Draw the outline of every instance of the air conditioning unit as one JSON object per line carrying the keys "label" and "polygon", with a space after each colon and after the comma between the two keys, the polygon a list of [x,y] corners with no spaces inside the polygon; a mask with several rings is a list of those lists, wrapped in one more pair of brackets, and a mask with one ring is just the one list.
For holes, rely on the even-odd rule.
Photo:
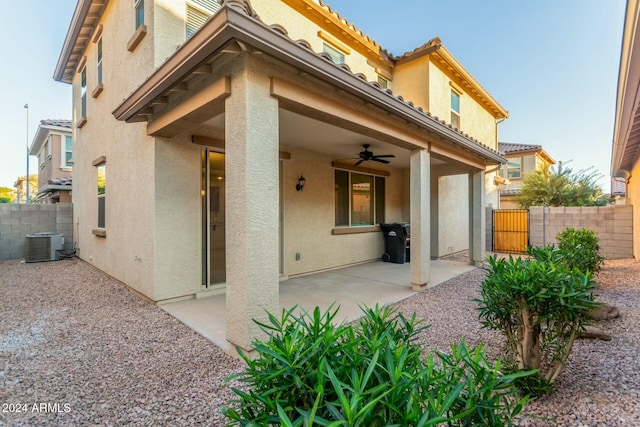
{"label": "air conditioning unit", "polygon": [[37,233],[26,235],[25,248],[25,262],[33,262],[52,261],[57,260],[57,256],[56,251],[63,249],[64,237],[62,234],[53,232],[41,232]]}

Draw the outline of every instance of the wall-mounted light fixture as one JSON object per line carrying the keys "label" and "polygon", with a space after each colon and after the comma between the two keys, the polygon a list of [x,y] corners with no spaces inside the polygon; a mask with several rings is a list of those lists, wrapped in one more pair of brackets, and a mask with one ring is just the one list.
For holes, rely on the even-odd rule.
{"label": "wall-mounted light fixture", "polygon": [[301,173],[299,180],[298,178],[298,183],[296,186],[296,190],[301,192],[305,185],[305,179]]}

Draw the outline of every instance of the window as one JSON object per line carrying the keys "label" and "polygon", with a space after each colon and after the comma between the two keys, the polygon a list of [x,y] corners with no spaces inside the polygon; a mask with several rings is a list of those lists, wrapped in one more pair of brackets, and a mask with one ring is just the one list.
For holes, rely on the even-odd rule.
{"label": "window", "polygon": [[103,83],[103,77],[102,56],[102,39],[100,38],[97,43],[97,81],[99,85]]}
{"label": "window", "polygon": [[44,168],[45,164],[45,161],[46,147],[43,147],[39,153],[38,155],[39,167],[40,169]]}
{"label": "window", "polygon": [[52,148],[53,144],[52,137],[50,134],[48,138],[47,139],[47,143],[46,141],[45,145],[47,149],[47,158],[50,159],[52,158]]}
{"label": "window", "polygon": [[144,12],[144,0],[134,0],[135,18],[135,28],[136,30],[143,25],[144,25],[145,21]]}
{"label": "window", "polygon": [[337,170],[335,172],[335,222],[336,226],[358,226],[373,225],[385,222],[385,178],[366,174]]}
{"label": "window", "polygon": [[345,55],[337,49],[330,45],[326,43],[323,43],[323,52],[328,54],[331,58],[334,63],[340,65],[338,64],[343,64],[345,61]]}
{"label": "window", "polygon": [[221,7],[220,3],[216,0],[191,0],[187,2],[186,17],[186,38],[189,39],[202,27],[211,16],[219,11]]}
{"label": "window", "polygon": [[387,89],[388,87],[388,80],[382,77],[383,76],[378,76],[378,83],[382,89]]}
{"label": "window", "polygon": [[82,69],[81,74],[81,118],[85,118],[87,115],[87,107],[86,90],[87,82],[86,67]]}
{"label": "window", "polygon": [[500,175],[508,179],[521,178],[521,168],[522,158],[509,158],[504,168],[504,172]]}
{"label": "window", "polygon": [[460,95],[457,91],[451,90],[451,124],[455,129],[460,129]]}
{"label": "window", "polygon": [[97,186],[98,208],[98,221],[97,228],[105,228],[105,213],[106,191],[106,163],[102,163],[97,166]]}
{"label": "window", "polygon": [[71,168],[73,163],[72,162],[72,148],[73,142],[72,136],[65,136],[62,149],[63,156],[62,157],[62,168]]}

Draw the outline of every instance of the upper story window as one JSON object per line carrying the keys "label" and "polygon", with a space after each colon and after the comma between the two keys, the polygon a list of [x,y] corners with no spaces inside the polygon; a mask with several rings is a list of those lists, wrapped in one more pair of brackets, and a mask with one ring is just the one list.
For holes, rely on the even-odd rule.
{"label": "upper story window", "polygon": [[366,174],[339,170],[335,170],[335,222],[336,226],[358,226],[373,225],[385,222],[385,178]]}
{"label": "upper story window", "polygon": [[334,47],[326,43],[323,43],[323,52],[328,54],[331,58],[334,63],[340,65],[338,64],[343,64],[345,61],[345,55],[341,51]]}
{"label": "upper story window", "polygon": [[62,149],[63,156],[62,157],[62,168],[72,168],[72,152],[73,140],[72,136],[67,136],[64,137]]}
{"label": "upper story window", "polygon": [[81,118],[85,118],[87,115],[87,101],[86,97],[87,85],[87,78],[86,67],[83,67],[82,71],[81,72]]}
{"label": "upper story window", "polygon": [[102,42],[102,38],[100,38],[97,43],[97,80],[98,84],[102,84],[103,82],[103,72],[102,61],[103,57]]}
{"label": "upper story window", "polygon": [[516,158],[508,158],[506,164],[502,166],[499,171],[499,175],[504,178],[511,179],[515,179],[522,178],[522,158],[518,157]]}
{"label": "upper story window", "polygon": [[43,147],[40,151],[38,155],[39,168],[41,169],[44,168],[45,164],[46,147]]}
{"label": "upper story window", "polygon": [[383,77],[382,76],[378,76],[378,83],[382,89],[387,89],[389,86],[389,81]]}
{"label": "upper story window", "polygon": [[47,150],[47,156],[50,160],[52,157],[52,148],[53,144],[52,143],[52,138],[50,134],[49,137],[48,136],[46,144]]}
{"label": "upper story window", "polygon": [[220,10],[221,6],[217,0],[188,0],[186,3],[186,38],[189,39],[202,27],[211,16]]}
{"label": "upper story window", "polygon": [[145,0],[134,0],[135,18],[135,28],[136,30],[140,27],[145,24],[144,1]]}
{"label": "upper story window", "polygon": [[456,91],[452,89],[451,92],[451,124],[455,129],[460,129],[460,94]]}

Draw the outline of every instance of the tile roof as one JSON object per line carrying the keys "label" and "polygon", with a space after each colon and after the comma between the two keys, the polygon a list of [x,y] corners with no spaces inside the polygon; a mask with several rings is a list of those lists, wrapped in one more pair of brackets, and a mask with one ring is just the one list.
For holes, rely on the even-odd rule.
{"label": "tile roof", "polygon": [[514,196],[519,194],[521,190],[522,189],[503,189],[501,190],[500,191],[500,196]]}
{"label": "tile roof", "polygon": [[72,129],[72,122],[71,120],[59,119],[46,119],[40,121],[41,125],[46,126],[50,126],[63,127],[67,128]]}
{"label": "tile roof", "polygon": [[60,178],[56,178],[48,180],[48,184],[53,185],[58,185],[71,186],[72,184],[72,177],[62,177]]}
{"label": "tile roof", "polygon": [[526,144],[511,143],[503,142],[498,142],[498,151],[504,154],[517,152],[530,151],[536,151],[542,149],[542,145]]}

